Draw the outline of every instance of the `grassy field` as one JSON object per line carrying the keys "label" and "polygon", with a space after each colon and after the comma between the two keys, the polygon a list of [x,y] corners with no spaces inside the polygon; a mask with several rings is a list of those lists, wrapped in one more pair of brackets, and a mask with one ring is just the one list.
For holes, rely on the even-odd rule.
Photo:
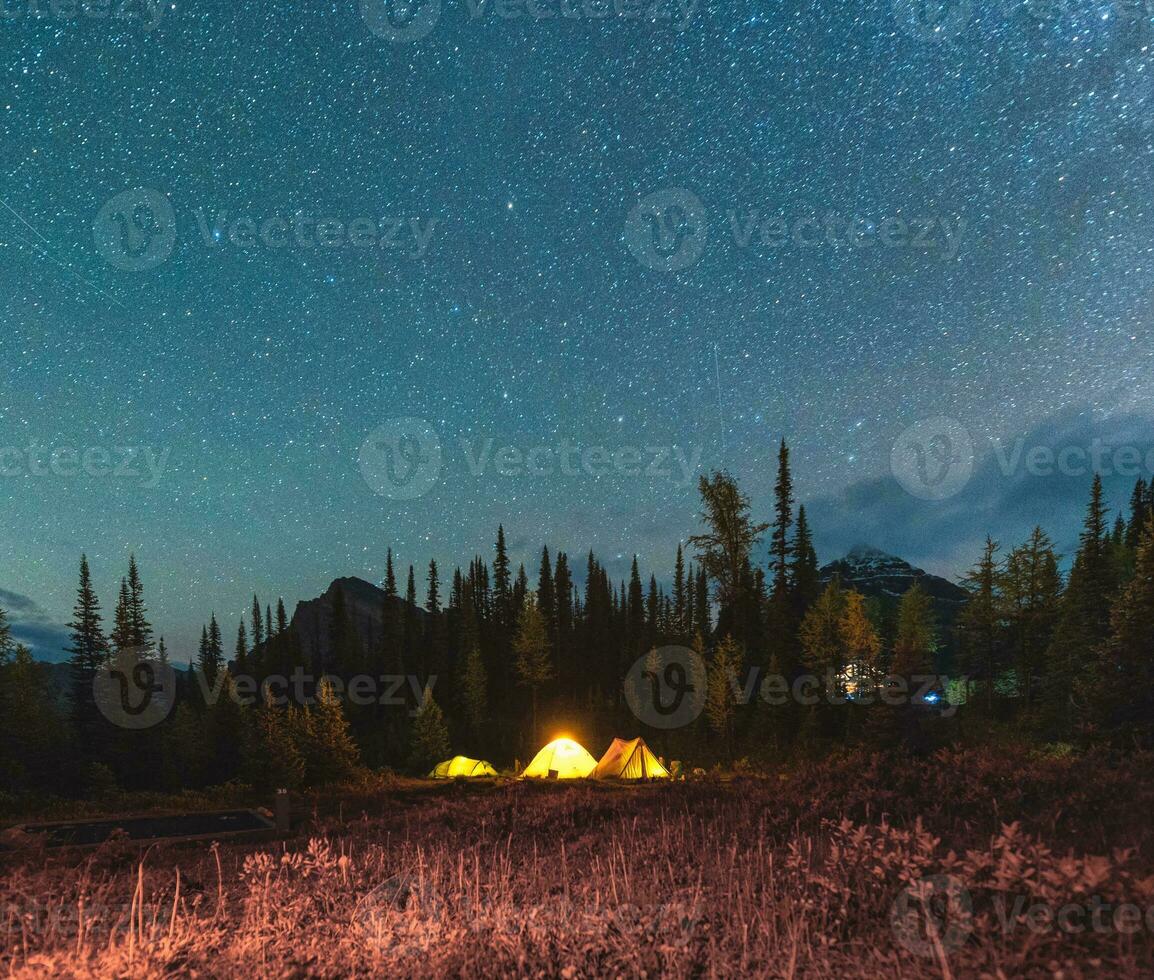
{"label": "grassy field", "polygon": [[300,800],[296,834],[278,841],[108,843],[92,850],[10,850],[0,886],[0,969],[16,976],[494,976],[951,976],[1149,976],[1154,968],[1153,760],[1137,757],[1119,768],[1095,759],[1053,758],[1022,752],[972,751],[922,759],[860,757],[758,777],[656,785],[390,782]]}

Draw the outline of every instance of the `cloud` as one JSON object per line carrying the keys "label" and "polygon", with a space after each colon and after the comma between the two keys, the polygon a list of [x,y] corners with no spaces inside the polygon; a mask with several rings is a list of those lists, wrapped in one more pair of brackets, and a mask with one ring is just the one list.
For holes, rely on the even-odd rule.
{"label": "cloud", "polygon": [[48,661],[63,661],[68,659],[66,648],[69,643],[69,630],[67,626],[53,622],[46,612],[30,597],[10,590],[0,589],[0,606],[7,611],[12,630],[13,639],[28,646],[37,659]]}
{"label": "cloud", "polygon": [[1036,524],[1048,532],[1067,562],[1075,551],[1095,469],[1101,473],[1111,522],[1118,510],[1126,514],[1134,483],[1140,475],[1149,482],[1154,473],[1154,421],[1133,412],[1098,418],[1087,409],[1075,409],[1051,417],[1027,433],[976,443],[973,473],[957,493],[939,501],[921,499],[908,492],[892,475],[856,482],[841,492],[806,502],[822,562],[839,557],[856,544],[873,545],[947,577],[956,577],[973,564],[987,533],[1007,548],[1024,540]]}

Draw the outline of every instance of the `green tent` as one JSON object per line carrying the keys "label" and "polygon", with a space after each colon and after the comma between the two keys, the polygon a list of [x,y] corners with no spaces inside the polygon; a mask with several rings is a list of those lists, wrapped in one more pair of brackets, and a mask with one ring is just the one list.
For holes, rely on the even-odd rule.
{"label": "green tent", "polygon": [[429,778],[462,778],[496,776],[497,772],[488,762],[472,759],[462,756],[456,756],[437,765],[429,774]]}

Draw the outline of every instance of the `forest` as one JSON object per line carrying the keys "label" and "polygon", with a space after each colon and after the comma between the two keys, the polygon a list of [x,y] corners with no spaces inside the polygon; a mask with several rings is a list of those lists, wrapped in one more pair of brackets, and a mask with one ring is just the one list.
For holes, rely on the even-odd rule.
{"label": "forest", "polygon": [[[889,605],[821,575],[806,510],[794,499],[788,446],[781,442],[772,511],[759,521],[738,484],[724,471],[700,478],[700,526],[677,547],[671,584],[644,575],[635,556],[628,581],[612,581],[597,556],[543,548],[537,568],[511,567],[503,526],[497,529],[491,557],[475,556],[444,580],[436,562],[404,568],[388,550],[374,610],[340,578],[323,597],[322,614],[311,629],[254,595],[250,616],[233,626],[208,618],[195,662],[187,669],[170,664],[164,639],[149,620],[142,573],[131,556],[108,622],[81,556],[67,672],[35,661],[0,613],[0,779],[6,806],[48,797],[96,797],[116,791],[173,791],[230,785],[265,790],[345,781],[372,770],[419,775],[457,751],[515,772],[543,742],[561,730],[596,743],[638,734],[684,770],[753,772],[790,761],[811,763],[852,749],[896,750],[924,756],[949,746],[1010,741],[1061,753],[1097,746],[1116,754],[1151,747],[1154,730],[1154,486],[1138,480],[1125,513],[1111,514],[1098,477],[1092,482],[1076,555],[1060,556],[1043,527],[1008,547],[988,537],[962,584],[968,597],[952,624],[940,623],[928,595],[916,585]],[[635,663],[669,648],[694,652],[704,666],[701,713],[676,728],[653,727],[630,706],[624,681]],[[145,666],[173,678],[155,722],[131,728],[110,720],[101,702],[101,680]],[[782,697],[758,696],[775,679]],[[796,697],[803,676],[813,697]]]}

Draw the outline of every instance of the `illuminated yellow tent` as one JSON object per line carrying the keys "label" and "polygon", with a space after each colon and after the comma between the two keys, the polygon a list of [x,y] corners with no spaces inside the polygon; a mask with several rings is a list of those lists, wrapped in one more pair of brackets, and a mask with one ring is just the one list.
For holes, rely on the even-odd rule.
{"label": "illuminated yellow tent", "polygon": [[670,774],[648,747],[641,737],[630,740],[615,738],[611,745],[597,765],[592,775],[596,778],[639,779],[670,778]]}
{"label": "illuminated yellow tent", "polygon": [[497,772],[490,764],[484,761],[472,759],[459,755],[437,765],[429,774],[429,778],[447,778],[496,776]]}
{"label": "illuminated yellow tent", "polygon": [[596,767],[596,761],[579,743],[567,738],[558,738],[543,747],[524,770],[521,776],[531,778],[581,778],[588,777]]}

